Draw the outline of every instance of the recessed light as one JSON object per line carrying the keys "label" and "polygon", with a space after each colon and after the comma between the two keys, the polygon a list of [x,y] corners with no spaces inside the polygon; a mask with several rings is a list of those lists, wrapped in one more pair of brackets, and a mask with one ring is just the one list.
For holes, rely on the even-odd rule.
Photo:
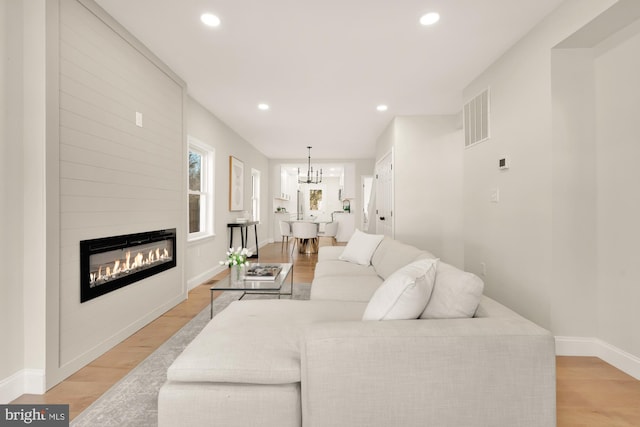
{"label": "recessed light", "polygon": [[265,111],[270,109],[270,106],[268,104],[264,103],[260,103],[259,105],[258,103],[258,109]]}
{"label": "recessed light", "polygon": [[201,21],[206,25],[212,27],[217,27],[219,26],[221,22],[219,17],[210,13],[205,13],[201,15]]}
{"label": "recessed light", "polygon": [[440,17],[440,15],[439,14],[435,12],[431,12],[424,15],[420,18],[420,21],[421,25],[426,26],[432,25],[439,21]]}
{"label": "recessed light", "polygon": [[388,110],[388,106],[386,105],[378,105],[376,108],[377,111],[382,112],[386,111]]}

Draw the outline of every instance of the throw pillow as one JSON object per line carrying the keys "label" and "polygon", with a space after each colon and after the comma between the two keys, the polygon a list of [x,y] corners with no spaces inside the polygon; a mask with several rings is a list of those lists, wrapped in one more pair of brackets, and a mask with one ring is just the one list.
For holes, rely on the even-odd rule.
{"label": "throw pillow", "polygon": [[368,234],[356,229],[339,258],[340,260],[347,261],[363,265],[370,265],[372,256],[378,246],[383,239],[385,235],[378,235]]}
{"label": "throw pillow", "polygon": [[430,299],[420,318],[426,319],[469,318],[474,316],[480,301],[483,292],[484,284],[482,280],[474,274],[460,270],[451,265],[442,262],[437,266],[436,278],[432,294]]}
{"label": "throw pillow", "polygon": [[438,259],[423,259],[409,264],[390,275],[376,291],[369,301],[363,316],[363,320],[405,320],[418,318],[423,311],[431,295],[435,281]]}

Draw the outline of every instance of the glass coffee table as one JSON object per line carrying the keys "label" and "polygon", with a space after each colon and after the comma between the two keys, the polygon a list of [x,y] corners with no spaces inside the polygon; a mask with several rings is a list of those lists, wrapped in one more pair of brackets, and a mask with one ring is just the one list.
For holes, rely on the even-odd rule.
{"label": "glass coffee table", "polygon": [[[257,280],[246,277],[242,280],[233,283],[228,275],[217,282],[210,288],[211,298],[211,306],[210,317],[213,318],[213,299],[214,291],[238,291],[242,292],[241,299],[248,294],[267,294],[278,295],[278,299],[283,295],[292,297],[293,291],[293,263],[251,263],[248,267],[273,266],[281,267],[280,271],[274,279],[263,279]],[[282,287],[286,282],[288,277],[290,280],[290,288],[289,293],[282,292]]]}

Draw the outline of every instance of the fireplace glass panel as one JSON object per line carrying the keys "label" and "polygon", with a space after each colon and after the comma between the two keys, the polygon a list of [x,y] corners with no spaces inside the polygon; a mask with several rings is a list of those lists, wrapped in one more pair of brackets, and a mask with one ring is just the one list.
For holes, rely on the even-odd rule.
{"label": "fireplace glass panel", "polygon": [[172,229],[80,241],[81,303],[94,298],[156,274],[176,266],[176,229]]}

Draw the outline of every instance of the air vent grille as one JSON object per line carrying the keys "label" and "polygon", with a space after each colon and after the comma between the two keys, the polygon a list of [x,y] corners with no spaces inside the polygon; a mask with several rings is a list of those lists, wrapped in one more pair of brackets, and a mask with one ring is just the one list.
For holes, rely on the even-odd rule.
{"label": "air vent grille", "polygon": [[490,135],[489,128],[489,105],[490,97],[488,88],[464,105],[464,119],[465,141],[465,147],[469,147],[473,145],[489,139]]}

